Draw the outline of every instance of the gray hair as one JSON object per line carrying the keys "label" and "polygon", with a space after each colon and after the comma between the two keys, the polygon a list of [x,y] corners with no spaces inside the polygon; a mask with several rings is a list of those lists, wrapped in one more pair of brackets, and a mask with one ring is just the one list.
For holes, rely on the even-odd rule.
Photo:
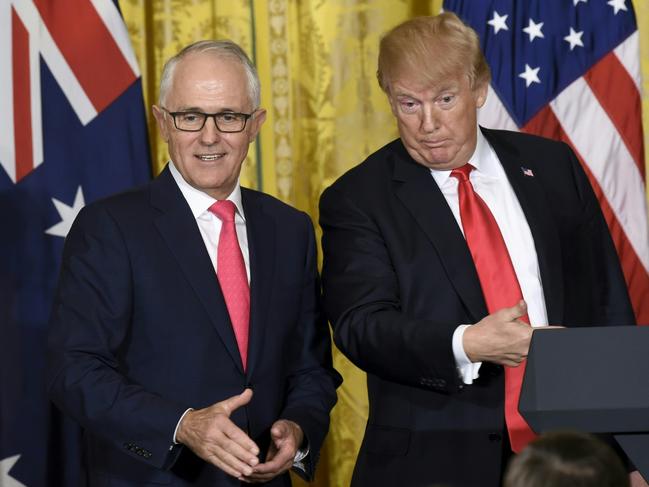
{"label": "gray hair", "polygon": [[185,47],[177,54],[169,59],[165,64],[163,69],[160,83],[159,98],[159,104],[163,107],[172,82],[176,66],[186,56],[193,53],[202,53],[210,51],[214,51],[219,57],[229,57],[238,60],[244,68],[247,76],[249,97],[253,104],[254,109],[258,108],[260,103],[260,83],[257,71],[254,65],[243,49],[235,43],[229,40],[204,40],[196,42]]}

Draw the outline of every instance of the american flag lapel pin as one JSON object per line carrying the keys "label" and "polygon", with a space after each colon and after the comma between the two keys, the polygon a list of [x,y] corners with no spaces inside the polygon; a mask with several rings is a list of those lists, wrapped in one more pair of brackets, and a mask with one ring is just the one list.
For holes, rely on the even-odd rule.
{"label": "american flag lapel pin", "polygon": [[521,168],[523,175],[530,177],[534,177],[534,174],[532,170],[526,167],[522,166],[521,167]]}

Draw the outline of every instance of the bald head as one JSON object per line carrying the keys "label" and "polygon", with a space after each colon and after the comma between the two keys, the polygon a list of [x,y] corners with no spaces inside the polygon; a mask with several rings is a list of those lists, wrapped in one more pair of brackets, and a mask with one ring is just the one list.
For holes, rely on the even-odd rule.
{"label": "bald head", "polygon": [[224,60],[228,59],[240,64],[244,70],[246,77],[248,95],[252,108],[259,108],[260,100],[260,83],[256,69],[247,55],[240,46],[233,42],[228,40],[206,40],[194,43],[187,46],[165,63],[161,78],[159,96],[159,104],[164,107],[167,102],[169,92],[173,84],[176,70],[179,63],[188,57],[203,54]]}

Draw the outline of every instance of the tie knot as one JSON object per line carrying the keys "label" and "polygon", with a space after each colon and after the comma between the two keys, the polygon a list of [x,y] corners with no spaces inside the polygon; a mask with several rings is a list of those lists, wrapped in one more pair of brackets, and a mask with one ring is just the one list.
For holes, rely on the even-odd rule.
{"label": "tie knot", "polygon": [[451,171],[451,176],[457,178],[461,182],[469,180],[469,176],[474,167],[468,163],[464,165]]}
{"label": "tie knot", "polygon": [[209,211],[219,218],[222,221],[226,222],[230,222],[234,221],[235,205],[232,201],[228,200],[219,200],[210,206]]}

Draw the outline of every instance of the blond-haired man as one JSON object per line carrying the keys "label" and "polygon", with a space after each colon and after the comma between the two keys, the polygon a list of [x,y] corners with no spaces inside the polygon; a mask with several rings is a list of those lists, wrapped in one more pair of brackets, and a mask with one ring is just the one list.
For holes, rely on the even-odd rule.
{"label": "blond-haired man", "polygon": [[516,409],[522,361],[526,358],[533,327],[634,324],[634,319],[617,256],[593,191],[573,152],[567,145],[524,134],[485,129],[477,125],[477,110],[485,103],[490,75],[475,32],[450,12],[438,16],[415,18],[395,27],[381,39],[378,67],[379,82],[387,96],[401,136],[341,177],[320,198],[320,221],[323,231],[325,309],[332,324],[337,345],[357,365],[367,372],[370,409],[365,435],[354,473],[353,486],[429,485],[435,482],[453,486],[498,487],[508,456],[534,437]]}

